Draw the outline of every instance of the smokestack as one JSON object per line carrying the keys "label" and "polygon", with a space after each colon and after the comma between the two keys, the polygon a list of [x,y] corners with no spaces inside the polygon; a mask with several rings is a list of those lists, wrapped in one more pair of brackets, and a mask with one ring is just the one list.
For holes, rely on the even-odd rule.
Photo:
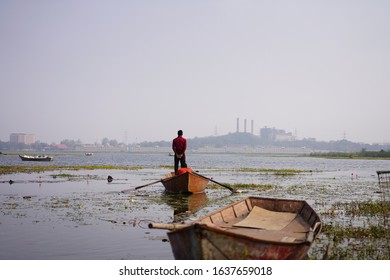
{"label": "smokestack", "polygon": [[244,131],[246,134],[247,130],[247,121],[248,120],[244,119]]}
{"label": "smokestack", "polygon": [[237,126],[236,131],[238,134],[239,130],[239,118],[237,118]]}
{"label": "smokestack", "polygon": [[251,120],[251,132],[252,136],[254,132],[254,122],[255,121]]}

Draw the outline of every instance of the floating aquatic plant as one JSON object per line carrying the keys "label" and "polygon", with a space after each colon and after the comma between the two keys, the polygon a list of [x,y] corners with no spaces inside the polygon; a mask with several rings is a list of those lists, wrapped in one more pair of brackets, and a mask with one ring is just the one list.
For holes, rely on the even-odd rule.
{"label": "floating aquatic plant", "polygon": [[36,173],[49,171],[60,170],[71,170],[75,171],[82,170],[99,170],[97,169],[106,170],[138,170],[143,168],[140,166],[125,166],[103,165],[95,165],[73,166],[60,166],[46,165],[44,166],[0,166],[0,175],[19,173]]}

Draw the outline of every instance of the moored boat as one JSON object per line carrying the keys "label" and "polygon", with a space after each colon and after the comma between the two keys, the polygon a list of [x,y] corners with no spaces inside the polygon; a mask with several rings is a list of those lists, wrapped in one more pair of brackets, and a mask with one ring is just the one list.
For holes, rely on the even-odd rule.
{"label": "moored boat", "polygon": [[161,181],[167,192],[178,193],[199,193],[204,192],[207,185],[209,181],[208,179],[195,173],[186,172],[185,174],[175,175],[173,171],[165,176]]}
{"label": "moored boat", "polygon": [[49,161],[53,160],[53,157],[45,155],[19,155],[20,158],[24,161]]}
{"label": "moored boat", "polygon": [[175,259],[231,259],[235,260],[242,259],[303,259],[307,254],[314,240],[321,230],[322,224],[319,217],[306,201],[255,197],[248,197],[188,224],[150,224],[150,227],[171,229],[167,232]]}

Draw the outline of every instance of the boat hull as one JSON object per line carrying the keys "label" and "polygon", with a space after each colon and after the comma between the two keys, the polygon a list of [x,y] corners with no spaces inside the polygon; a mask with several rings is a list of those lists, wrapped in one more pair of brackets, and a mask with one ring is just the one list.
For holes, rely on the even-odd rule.
{"label": "boat hull", "polygon": [[[228,259],[241,260],[239,259],[252,260],[303,259],[307,254],[313,241],[321,230],[321,222],[318,216],[310,206],[304,201],[249,197],[202,218],[193,224],[167,232],[175,259],[181,259],[194,260],[203,259],[207,260]],[[235,227],[234,224],[245,219],[255,206],[259,207],[274,215],[276,224],[279,223],[276,219],[285,213],[287,216],[296,213],[292,221],[286,222],[286,226],[280,229],[248,228]],[[270,227],[275,227],[275,224],[269,224]]]}
{"label": "boat hull", "polygon": [[176,193],[200,193],[204,192],[209,181],[209,180],[202,177],[195,173],[187,173],[189,172],[179,175],[168,174],[162,181],[162,183],[165,188],[167,192]]}

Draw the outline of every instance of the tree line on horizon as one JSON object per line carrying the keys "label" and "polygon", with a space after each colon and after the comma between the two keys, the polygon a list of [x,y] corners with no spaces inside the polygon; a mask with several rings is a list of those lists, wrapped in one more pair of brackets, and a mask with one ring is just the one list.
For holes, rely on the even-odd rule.
{"label": "tree line on horizon", "polygon": [[[0,141],[0,150],[35,150],[39,151],[51,149],[50,150],[56,149],[57,145],[55,144],[49,144],[42,142],[38,141],[32,144],[17,143]],[[60,145],[65,145],[68,149],[73,149],[79,146],[83,146],[85,144],[80,140],[65,139],[60,142]],[[123,143],[119,143],[117,140],[104,137],[101,142],[101,145],[106,146],[117,147],[122,146],[125,144]]]}
{"label": "tree line on horizon", "polygon": [[[252,147],[265,146],[302,148],[303,147],[315,150],[342,152],[358,152],[363,149],[366,151],[371,151],[390,150],[390,144],[383,145],[379,144],[372,144],[358,143],[343,139],[344,140],[330,141],[316,141],[315,139],[311,138],[299,140],[279,141],[268,141],[249,133],[238,132],[220,136],[198,137],[187,139],[188,144],[187,145],[189,148],[196,149],[208,146],[211,147],[221,148],[229,146],[247,146]],[[162,141],[148,142],[146,141],[139,144],[142,147],[169,147],[172,143],[168,141]]]}
{"label": "tree line on horizon", "polygon": [[315,157],[320,157],[339,158],[390,158],[390,150],[384,151],[386,150],[374,151],[367,151],[367,150],[363,148],[360,152],[337,152],[317,153],[311,153],[310,156]]}
{"label": "tree line on horizon", "polygon": [[[195,149],[201,148],[206,146],[211,147],[221,148],[229,146],[247,146],[251,147],[264,146],[287,147],[301,148],[303,147],[318,150],[333,152],[360,152],[364,150],[366,154],[369,151],[390,151],[390,144],[383,145],[379,144],[370,144],[358,143],[347,140],[327,141],[317,141],[311,138],[299,140],[281,141],[267,141],[249,133],[239,132],[238,132],[220,136],[198,137],[187,139],[188,143],[188,148]],[[146,141],[139,143],[127,145],[116,140],[105,137],[101,140],[101,145],[106,146],[118,147],[119,146],[130,146],[137,145],[143,147],[171,147],[171,141],[154,141],[152,142]],[[29,145],[18,143],[4,142],[0,141],[0,150],[19,150],[30,149],[35,150],[56,149],[53,146],[43,142],[39,142]],[[60,143],[71,149],[84,144],[79,140],[64,139]]]}

